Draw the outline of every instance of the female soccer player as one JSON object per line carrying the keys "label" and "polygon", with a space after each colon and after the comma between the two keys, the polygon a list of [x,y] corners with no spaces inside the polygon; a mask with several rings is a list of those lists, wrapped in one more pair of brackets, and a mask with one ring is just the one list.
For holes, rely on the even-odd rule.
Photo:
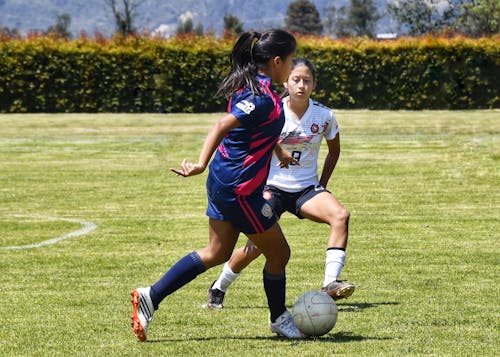
{"label": "female soccer player", "polygon": [[203,146],[197,163],[183,161],[180,169],[172,169],[176,174],[186,177],[204,172],[214,152],[215,156],[210,164],[207,182],[209,229],[209,242],[206,247],[190,253],[181,259],[157,282],[149,287],[132,290],[132,329],[140,341],[146,340],[148,327],[153,315],[162,300],[210,268],[223,263],[230,258],[241,231],[256,245],[266,258],[263,274],[264,286],[270,311],[271,331],[288,338],[302,338],[285,306],[285,292],[286,288],[285,267],[290,257],[290,249],[269,203],[261,196],[268,174],[272,154],[284,124],[284,117],[281,99],[272,86],[272,82],[283,83],[290,73],[292,60],[296,50],[296,39],[284,30],[270,30],[262,33],[252,32],[243,33],[231,51],[231,70],[220,86],[218,93],[230,98],[227,115],[217,121],[210,130]]}
{"label": "female soccer player", "polygon": [[[348,282],[338,280],[345,261],[345,253],[348,235],[349,212],[326,188],[340,155],[340,143],[338,126],[331,110],[310,98],[312,92],[316,84],[316,71],[314,65],[306,59],[295,59],[289,78],[284,85],[290,95],[283,99],[285,116],[286,121],[280,137],[280,147],[290,152],[299,164],[292,162],[289,168],[283,167],[277,157],[273,156],[270,172],[263,195],[271,205],[278,219],[286,210],[301,219],[306,218],[316,222],[327,223],[330,227],[330,233],[327,245],[324,281],[322,290],[336,300],[348,297],[353,293],[355,286]],[[235,281],[243,269],[261,254],[260,250],[249,240],[245,247],[238,249],[224,266],[221,274],[208,290],[208,307],[214,309],[222,309],[224,295],[231,283]],[[318,156],[322,139],[326,139],[328,150],[321,176],[318,181]]]}

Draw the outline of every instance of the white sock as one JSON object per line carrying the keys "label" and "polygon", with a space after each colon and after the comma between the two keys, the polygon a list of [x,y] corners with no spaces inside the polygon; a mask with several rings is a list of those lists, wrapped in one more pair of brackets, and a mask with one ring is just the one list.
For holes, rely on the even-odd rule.
{"label": "white sock", "polygon": [[231,269],[228,264],[228,262],[227,261],[224,265],[223,270],[219,277],[216,281],[212,287],[212,288],[216,288],[224,292],[226,292],[229,287],[241,274],[241,272],[239,273],[234,273]]}
{"label": "white sock", "polygon": [[346,257],[346,254],[344,250],[336,249],[328,249],[326,252],[325,270],[325,274],[323,286],[325,286],[329,283],[337,279],[340,275],[342,269],[344,265]]}

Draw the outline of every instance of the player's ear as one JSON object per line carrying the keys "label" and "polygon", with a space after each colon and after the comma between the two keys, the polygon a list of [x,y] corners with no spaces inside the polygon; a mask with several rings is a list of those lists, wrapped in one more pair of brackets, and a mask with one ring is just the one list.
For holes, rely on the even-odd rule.
{"label": "player's ear", "polygon": [[275,56],[277,57],[274,57],[272,61],[274,66],[276,67],[276,68],[280,66],[283,62],[282,58],[279,56]]}

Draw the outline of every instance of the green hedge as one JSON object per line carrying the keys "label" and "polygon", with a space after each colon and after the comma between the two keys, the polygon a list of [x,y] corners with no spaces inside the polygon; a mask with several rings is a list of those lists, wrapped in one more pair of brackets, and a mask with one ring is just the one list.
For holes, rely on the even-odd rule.
{"label": "green hedge", "polygon": [[443,39],[429,38],[403,39],[394,42],[352,41],[346,43],[318,42],[312,41],[300,51],[305,56],[314,60],[318,68],[319,85],[316,91],[316,98],[337,108],[402,109],[459,109],[498,108],[500,104],[500,82],[497,77],[500,72],[500,37],[475,40],[461,38]]}
{"label": "green hedge", "polygon": [[[142,37],[123,40],[79,39],[72,41],[57,40],[45,37],[35,37],[29,39],[0,41],[0,112],[212,112],[225,110],[226,100],[215,97],[218,85],[229,67],[228,55],[234,40],[220,40],[209,37],[190,37],[162,40]],[[499,92],[500,54],[499,37],[479,39],[453,38],[408,38],[385,42],[366,40],[334,41],[329,38],[299,38],[299,50],[297,55],[309,58],[317,65],[319,82],[314,95],[316,99],[334,108],[409,109],[459,109],[498,108],[500,104]]]}

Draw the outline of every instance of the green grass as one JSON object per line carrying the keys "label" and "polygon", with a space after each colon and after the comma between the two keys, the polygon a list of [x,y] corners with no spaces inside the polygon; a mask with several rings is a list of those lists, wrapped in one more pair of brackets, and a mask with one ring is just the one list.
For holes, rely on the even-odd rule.
{"label": "green grass", "polygon": [[[185,158],[196,160],[209,126],[220,115],[0,115],[0,257],[2,300],[0,307],[0,354],[7,356],[86,356],[179,355],[286,356],[359,355],[398,356],[402,355],[493,356],[499,352],[500,111],[423,111],[419,112],[337,111],[341,131],[342,155],[329,188],[351,211],[350,239],[344,276],[358,285],[352,298],[338,303],[339,313],[338,323],[330,334],[316,340],[290,341],[275,338],[268,329],[268,312],[261,281],[262,257],[249,267],[228,293],[224,312],[202,310],[207,288],[220,272],[220,267],[209,271],[164,301],[150,328],[150,342],[137,343],[129,324],[131,289],[155,282],[177,259],[207,243],[205,175],[186,179],[177,177],[168,170]],[[288,283],[287,304],[291,306],[297,296],[322,284],[327,227],[285,215],[280,222],[293,250],[287,270]],[[53,219],[58,217],[93,222],[99,227],[88,234],[35,249],[9,250],[4,248],[36,243],[80,229],[79,223]]]}

